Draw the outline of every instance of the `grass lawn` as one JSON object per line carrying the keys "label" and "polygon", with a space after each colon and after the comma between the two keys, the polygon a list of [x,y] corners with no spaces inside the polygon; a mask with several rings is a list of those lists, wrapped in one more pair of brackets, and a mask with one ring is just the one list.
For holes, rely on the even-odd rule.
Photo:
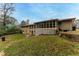
{"label": "grass lawn", "polygon": [[4,51],[4,55],[8,56],[6,55],[11,56],[28,56],[26,55],[33,56],[65,56],[70,55],[68,56],[73,55],[79,55],[79,51],[78,50],[79,48],[79,44],[78,43],[69,41],[66,37],[66,39],[64,38],[59,37],[55,35],[49,35],[41,36],[43,35],[39,36],[35,36],[29,37],[26,38],[24,35],[20,34],[12,34],[14,35],[10,35],[6,36],[6,41],[4,42],[0,41],[0,51]]}

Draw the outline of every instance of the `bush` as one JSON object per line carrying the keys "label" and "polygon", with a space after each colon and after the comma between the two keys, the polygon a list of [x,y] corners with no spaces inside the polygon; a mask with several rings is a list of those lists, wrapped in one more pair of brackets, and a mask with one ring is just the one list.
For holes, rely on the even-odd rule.
{"label": "bush", "polygon": [[5,26],[0,26],[0,36],[11,34],[20,33],[22,33],[21,29],[15,25],[13,24],[9,24]]}

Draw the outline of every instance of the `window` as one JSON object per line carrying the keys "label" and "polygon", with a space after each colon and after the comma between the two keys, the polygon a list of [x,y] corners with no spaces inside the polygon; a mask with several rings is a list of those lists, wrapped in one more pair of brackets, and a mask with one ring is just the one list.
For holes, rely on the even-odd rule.
{"label": "window", "polygon": [[52,28],[52,20],[50,23],[50,28]]}
{"label": "window", "polygon": [[47,28],[49,28],[49,23],[47,22],[46,26],[47,24]]}
{"label": "window", "polygon": [[55,27],[55,21],[53,21],[53,27]]}

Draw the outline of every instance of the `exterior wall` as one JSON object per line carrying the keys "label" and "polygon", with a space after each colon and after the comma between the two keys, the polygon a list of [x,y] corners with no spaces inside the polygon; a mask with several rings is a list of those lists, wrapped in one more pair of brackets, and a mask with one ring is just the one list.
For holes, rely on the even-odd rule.
{"label": "exterior wall", "polygon": [[35,29],[30,29],[28,31],[32,34],[30,35],[35,35]]}
{"label": "exterior wall", "polygon": [[21,29],[24,35],[25,33],[26,35],[26,28],[24,27],[25,28],[21,28]]}
{"label": "exterior wall", "polygon": [[23,35],[24,33],[27,37],[27,35],[31,35],[33,33],[31,33],[29,28],[25,27],[23,29],[22,27]]}
{"label": "exterior wall", "polygon": [[25,36],[30,35],[35,35],[48,34],[56,34],[56,32],[57,28],[39,28],[31,29],[23,28],[23,34],[27,35]]}
{"label": "exterior wall", "polygon": [[56,34],[56,28],[36,28],[35,31],[35,35],[47,34]]}
{"label": "exterior wall", "polygon": [[60,28],[63,30],[72,30],[73,24],[73,22],[71,21],[64,21],[66,22],[61,22],[61,24]]}

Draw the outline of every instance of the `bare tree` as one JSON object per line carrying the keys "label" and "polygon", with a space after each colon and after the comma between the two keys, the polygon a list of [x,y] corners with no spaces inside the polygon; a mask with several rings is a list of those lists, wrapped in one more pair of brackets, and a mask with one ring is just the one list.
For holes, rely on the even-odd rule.
{"label": "bare tree", "polygon": [[4,27],[6,25],[5,22],[8,16],[10,16],[14,10],[14,5],[11,3],[3,3],[5,4],[0,4],[0,8],[1,14],[0,15],[2,16],[3,22]]}
{"label": "bare tree", "polygon": [[[3,4],[0,4],[0,12],[1,13],[0,16],[2,16],[2,19],[3,19],[3,25],[5,27],[6,23],[5,23],[7,18],[7,16],[10,16],[14,10],[14,5],[12,3],[3,3]],[[4,28],[5,31],[5,28]],[[2,38],[2,39],[4,39]],[[3,41],[4,41],[4,40]]]}

